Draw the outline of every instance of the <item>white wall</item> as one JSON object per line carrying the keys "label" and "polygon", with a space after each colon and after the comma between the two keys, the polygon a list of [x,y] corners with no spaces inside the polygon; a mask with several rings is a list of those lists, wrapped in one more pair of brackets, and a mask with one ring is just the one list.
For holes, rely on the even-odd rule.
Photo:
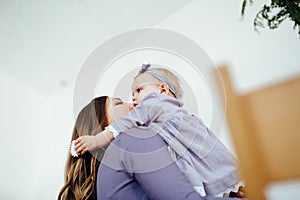
{"label": "white wall", "polygon": [[34,191],[33,199],[53,199],[57,198],[57,195],[64,182],[63,176],[64,174],[64,169],[72,132],[74,120],[73,119],[73,103],[72,105],[73,98],[72,94],[73,90],[73,86],[71,85],[63,90],[59,93],[55,95],[51,96],[44,100],[42,104],[46,111],[43,118],[43,127],[42,131],[43,137],[39,142],[41,143],[40,147],[39,164],[39,168],[36,172],[38,175],[38,177]]}
{"label": "white wall", "polygon": [[[3,180],[0,188],[1,199],[54,199],[63,183],[63,170],[73,124],[72,97],[73,85],[69,85],[61,91],[53,95],[46,95],[27,86],[22,82],[0,71],[1,103],[0,107],[1,133],[1,143],[2,161],[0,174]],[[279,29],[274,31],[262,30],[260,34],[255,33],[252,26],[252,21],[261,4],[255,2],[253,7],[248,7],[245,19],[239,22],[241,1],[237,0],[229,2],[224,2],[213,0],[203,2],[197,0],[185,6],[160,22],[155,26],[173,30],[188,36],[198,43],[208,54],[216,65],[227,63],[232,73],[237,89],[243,92],[263,86],[300,73],[300,62],[299,57],[300,47],[297,32],[293,30],[291,23],[284,23]],[[285,199],[295,199],[295,191],[284,188],[275,191],[285,195],[284,191],[289,191]],[[233,148],[225,125],[222,138],[231,149]],[[111,26],[118,26],[116,23]]]}
{"label": "white wall", "polygon": [[35,172],[39,169],[40,162],[39,160],[40,152],[42,148],[40,142],[43,138],[44,134],[43,129],[45,128],[43,125],[43,111],[41,107],[44,97],[34,90],[33,90],[17,80],[1,72],[0,73],[1,103],[0,108],[1,112],[0,116],[1,122],[1,153],[2,151],[1,168],[0,173],[3,181],[1,183],[1,199],[32,199],[35,189],[37,180],[38,176]]}
{"label": "white wall", "polygon": [[1,103],[0,108],[1,112],[0,116],[1,122],[1,150],[2,154],[0,174],[3,180],[1,183],[1,199],[56,199],[58,191],[63,183],[63,174],[66,157],[73,124],[72,99],[72,86],[55,95],[51,96],[44,96],[31,88],[4,73],[0,72]]}
{"label": "white wall", "polygon": [[300,74],[300,62],[298,57],[300,50],[300,40],[296,30],[293,29],[293,24],[287,21],[282,24],[278,29],[274,30],[262,29],[259,35],[253,30],[253,20],[262,5],[260,2],[254,2],[253,6],[247,6],[246,15],[241,21],[240,13],[241,1],[234,0],[235,3],[225,3],[215,0],[210,1],[194,1],[161,22],[156,26],[177,31],[191,38],[201,46],[213,60],[216,65],[228,64],[230,68],[239,90],[243,91],[251,90],[266,84],[270,84],[286,77],[293,76],[295,73]]}

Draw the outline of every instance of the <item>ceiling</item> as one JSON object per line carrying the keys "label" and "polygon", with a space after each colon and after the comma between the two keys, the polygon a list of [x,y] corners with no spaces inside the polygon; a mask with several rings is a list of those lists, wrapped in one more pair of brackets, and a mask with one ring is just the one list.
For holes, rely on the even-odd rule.
{"label": "ceiling", "polygon": [[84,61],[92,51],[104,41],[119,33],[136,28],[153,26],[192,0],[133,0],[123,1],[112,0],[108,1],[98,0],[57,0],[47,1],[29,0],[25,1],[9,0],[0,0],[0,70],[6,73],[30,87],[44,94],[52,94],[58,92],[74,81]]}

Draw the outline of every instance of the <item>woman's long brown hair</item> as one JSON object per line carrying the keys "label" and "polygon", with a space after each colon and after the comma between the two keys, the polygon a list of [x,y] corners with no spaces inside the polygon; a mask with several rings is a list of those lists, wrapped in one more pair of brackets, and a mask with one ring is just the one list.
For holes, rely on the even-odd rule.
{"label": "woman's long brown hair", "polygon": [[[104,153],[104,150],[100,150],[96,152],[93,152],[93,154],[87,153],[78,157],[72,157],[69,153],[67,160],[65,171],[65,183],[60,191],[58,196],[58,200],[79,200],[96,199],[96,180],[98,167]],[[106,108],[108,103],[108,96],[103,96],[94,99],[86,106],[81,110],[77,118],[74,128],[72,136],[72,141],[83,135],[95,135],[103,130],[105,126],[108,126],[107,116],[107,112]]]}

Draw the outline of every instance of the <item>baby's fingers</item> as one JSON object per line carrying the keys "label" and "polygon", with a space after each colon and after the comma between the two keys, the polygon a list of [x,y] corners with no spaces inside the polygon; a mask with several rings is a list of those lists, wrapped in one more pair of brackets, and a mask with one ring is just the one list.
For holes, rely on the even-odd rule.
{"label": "baby's fingers", "polygon": [[75,146],[76,145],[84,141],[82,136],[78,137],[75,141],[74,139]]}
{"label": "baby's fingers", "polygon": [[79,140],[80,141],[76,143],[75,141],[75,150],[77,150],[81,147],[83,146],[84,142],[85,141]]}
{"label": "baby's fingers", "polygon": [[75,151],[80,154],[84,154],[85,153],[84,150],[86,149],[86,145],[83,143],[79,143],[81,144],[77,146],[76,144]]}
{"label": "baby's fingers", "polygon": [[83,148],[82,154],[84,154],[88,151],[86,147],[84,150]]}
{"label": "baby's fingers", "polygon": [[84,145],[86,145],[86,141],[84,136],[81,136],[75,140],[75,150],[76,150],[83,146]]}

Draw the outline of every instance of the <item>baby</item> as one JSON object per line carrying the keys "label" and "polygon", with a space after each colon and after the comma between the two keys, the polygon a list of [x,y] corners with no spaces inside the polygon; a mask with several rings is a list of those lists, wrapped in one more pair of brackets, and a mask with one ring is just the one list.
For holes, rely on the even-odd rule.
{"label": "baby", "polygon": [[151,64],[147,64],[142,66],[142,68],[139,73],[134,79],[132,88],[133,110],[126,116],[117,118],[114,122],[103,131],[95,136],[81,136],[75,142],[76,153],[81,153],[105,146],[120,133],[135,126],[147,126],[155,130],[164,140],[168,145],[172,157],[180,169],[187,177],[193,185],[196,191],[202,196],[219,194],[238,183],[240,180],[238,170],[235,163],[235,159],[229,151],[210,129],[205,126],[202,120],[193,115],[189,114],[182,108],[183,104],[179,99],[182,97],[182,91],[177,77],[171,71],[161,68],[150,68]]}

